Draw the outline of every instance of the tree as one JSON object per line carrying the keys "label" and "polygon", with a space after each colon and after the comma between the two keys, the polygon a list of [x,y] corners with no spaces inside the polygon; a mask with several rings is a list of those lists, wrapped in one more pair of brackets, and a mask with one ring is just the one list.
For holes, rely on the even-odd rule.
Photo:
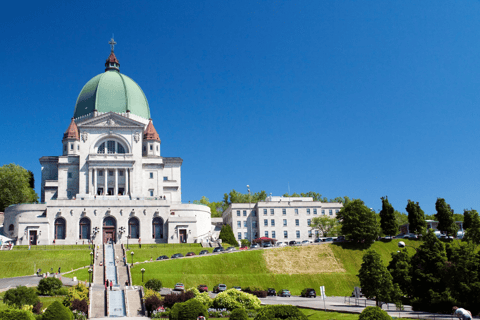
{"label": "tree", "polygon": [[472,210],[472,212],[469,216],[469,220],[468,227],[465,232],[464,238],[463,239],[464,241],[468,241],[473,243],[476,245],[480,244],[480,218],[478,213],[476,210]]}
{"label": "tree", "polygon": [[220,232],[219,237],[222,241],[222,243],[227,243],[234,246],[239,246],[238,241],[236,240],[231,227],[230,225],[223,225]]}
{"label": "tree", "polygon": [[456,235],[457,230],[457,226],[456,226],[454,217],[454,213],[449,204],[447,204],[443,198],[437,198],[436,205],[435,205],[437,213],[435,216],[438,221],[438,227],[437,225],[438,230],[443,231],[447,235]]}
{"label": "tree", "polygon": [[397,224],[399,227],[408,223],[408,216],[404,213],[400,212],[396,210],[395,211],[395,219],[396,217]]}
{"label": "tree", "polygon": [[247,239],[242,239],[240,242],[242,247],[250,247],[251,244],[249,240]]}
{"label": "tree", "polygon": [[161,280],[154,278],[150,279],[145,283],[145,288],[150,289],[156,291],[160,291],[162,287],[162,283]]}
{"label": "tree", "polygon": [[73,318],[73,314],[68,308],[63,306],[60,302],[56,301],[55,301],[47,308],[42,317],[42,320],[72,320]]}
{"label": "tree", "polygon": [[387,197],[383,197],[381,198],[382,202],[382,209],[380,212],[380,219],[381,217],[380,223],[382,231],[386,236],[393,236],[397,234],[398,230],[398,226],[395,215],[395,211],[393,207],[389,202]]}
{"label": "tree", "polygon": [[350,202],[341,209],[337,215],[336,219],[342,224],[342,234],[346,236],[349,239],[359,242],[371,243],[378,237],[378,226],[375,215],[375,212],[366,206],[362,200],[357,199]]}
{"label": "tree", "polygon": [[391,254],[392,258],[388,265],[387,269],[392,276],[392,280],[394,284],[398,284],[401,291],[406,295],[410,295],[411,289],[411,277],[410,272],[411,264],[411,258],[408,254],[406,249]]}
{"label": "tree", "polygon": [[4,212],[5,208],[13,204],[37,202],[38,196],[30,186],[30,181],[31,177],[27,170],[15,164],[8,164],[0,167],[0,212]]}
{"label": "tree", "polygon": [[330,218],[329,216],[318,216],[320,217],[315,217],[311,220],[311,224],[310,227],[314,230],[319,230],[323,237],[329,236],[330,234],[339,224],[338,220],[334,218]]}
{"label": "tree", "polygon": [[203,197],[199,200],[194,200],[193,203],[196,204],[201,204],[205,205],[209,207],[211,211],[211,217],[221,217],[224,210],[223,209],[223,204],[220,200],[220,202],[210,202],[209,199],[204,196],[201,196]]}
{"label": "tree", "polygon": [[414,202],[408,199],[408,203],[406,209],[408,213],[409,231],[416,234],[420,234],[425,235],[427,228],[427,224],[425,220],[425,213],[421,208],[418,202]]}
{"label": "tree", "polygon": [[19,309],[25,305],[35,305],[39,300],[38,296],[34,288],[28,288],[24,286],[18,286],[17,288],[9,289],[5,294],[3,300],[6,305],[12,306]]}
{"label": "tree", "polygon": [[53,296],[57,290],[61,288],[63,284],[61,280],[56,278],[48,277],[49,278],[45,278],[41,279],[37,287],[37,291],[42,295],[48,295]]}
{"label": "tree", "polygon": [[267,192],[263,190],[259,192],[257,192],[251,195],[247,194],[243,194],[233,189],[229,194],[225,193],[224,198],[222,203],[222,207],[223,211],[226,210],[231,203],[257,203],[257,202],[266,200],[267,196]]}
{"label": "tree", "polygon": [[369,249],[364,255],[362,259],[362,264],[358,275],[360,282],[362,293],[368,298],[376,300],[376,305],[379,306],[380,302],[390,302],[394,300],[394,293],[395,289],[392,280],[392,276],[384,265],[379,253],[372,249]]}
{"label": "tree", "polygon": [[472,218],[474,214],[478,214],[478,212],[477,211],[472,209],[468,210],[467,211],[465,208],[463,216],[464,215],[463,229],[465,230],[469,228],[471,224]]}
{"label": "tree", "polygon": [[358,319],[361,320],[390,320],[392,319],[388,314],[387,312],[381,309],[381,307],[375,307],[369,306],[364,309],[360,315]]}

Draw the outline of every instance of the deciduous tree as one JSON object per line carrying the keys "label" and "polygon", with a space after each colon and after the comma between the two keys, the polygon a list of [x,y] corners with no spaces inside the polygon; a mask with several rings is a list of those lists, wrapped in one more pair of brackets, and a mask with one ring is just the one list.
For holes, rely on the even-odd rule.
{"label": "deciduous tree", "polygon": [[471,209],[469,210],[465,209],[464,212],[463,229],[465,230],[469,228],[471,224],[473,214],[474,215],[479,213],[475,210]]}
{"label": "deciduous tree", "polygon": [[393,283],[398,284],[402,292],[407,295],[410,295],[411,291],[411,277],[410,273],[411,265],[411,258],[408,254],[407,249],[402,250],[391,254],[392,258],[387,268],[391,275]]}
{"label": "deciduous tree", "polygon": [[0,212],[4,212],[5,208],[13,204],[37,202],[38,196],[32,188],[31,189],[30,183],[33,178],[26,169],[14,164],[8,164],[0,167]]}
{"label": "deciduous tree", "polygon": [[468,228],[465,230],[465,234],[463,240],[471,242],[475,244],[476,245],[480,244],[480,218],[478,213],[476,210],[472,210],[472,212],[469,218]]}
{"label": "deciduous tree", "polygon": [[310,226],[313,230],[317,230],[322,234],[320,235],[324,237],[331,236],[331,234],[339,224],[338,220],[334,218],[330,218],[329,216],[322,216],[318,217],[314,217],[311,221],[311,225]]}
{"label": "deciduous tree", "polygon": [[350,202],[341,209],[337,215],[336,219],[342,224],[342,234],[346,236],[349,239],[360,242],[370,243],[378,237],[379,230],[374,211],[367,207],[362,200],[357,199]]}
{"label": "deciduous tree", "polygon": [[381,220],[380,221],[381,229],[384,235],[389,236],[393,236],[397,234],[398,230],[398,226],[395,215],[395,211],[393,207],[389,202],[387,197],[383,197],[381,198],[382,202],[382,209],[380,212],[380,216]]}
{"label": "deciduous tree", "polygon": [[415,234],[419,234],[426,235],[427,225],[425,218],[425,213],[421,208],[418,202],[414,202],[408,199],[408,203],[406,209],[408,213],[409,230]]}
{"label": "deciduous tree", "polygon": [[435,216],[438,221],[438,227],[437,225],[438,230],[443,231],[447,235],[456,235],[457,229],[455,222],[454,216],[454,212],[451,208],[449,204],[446,203],[445,199],[441,198],[437,198],[435,207],[437,212]]}

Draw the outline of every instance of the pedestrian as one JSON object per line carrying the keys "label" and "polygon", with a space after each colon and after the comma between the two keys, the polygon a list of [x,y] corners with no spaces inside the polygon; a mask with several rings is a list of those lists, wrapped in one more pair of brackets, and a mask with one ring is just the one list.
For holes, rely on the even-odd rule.
{"label": "pedestrian", "polygon": [[128,286],[128,280],[125,281],[125,286]]}
{"label": "pedestrian", "polygon": [[110,282],[110,290],[112,290],[113,283],[111,279]]}
{"label": "pedestrian", "polygon": [[150,262],[154,261],[153,260],[153,257],[151,257]]}
{"label": "pedestrian", "polygon": [[141,248],[141,239],[140,237],[138,241],[139,245],[140,250]]}
{"label": "pedestrian", "polygon": [[61,267],[59,267],[58,270],[58,274],[61,274]]}
{"label": "pedestrian", "polygon": [[466,320],[471,320],[472,318],[471,312],[463,308],[459,308],[456,306],[455,306],[451,309],[453,309],[453,314],[459,318],[459,319]]}

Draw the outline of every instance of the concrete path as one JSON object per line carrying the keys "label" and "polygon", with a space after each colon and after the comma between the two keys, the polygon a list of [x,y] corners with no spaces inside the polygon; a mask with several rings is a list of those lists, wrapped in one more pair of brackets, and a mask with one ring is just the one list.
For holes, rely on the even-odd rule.
{"label": "concrete path", "polygon": [[92,314],[91,314],[90,318],[101,318],[106,316],[105,309],[106,311],[105,304],[105,292],[104,287],[94,287],[96,286],[92,287],[92,300],[91,302],[92,306],[91,310]]}
{"label": "concrete path", "polygon": [[104,276],[103,267],[104,266],[100,266],[100,262],[103,265],[103,248],[101,247],[98,249],[96,249],[96,253],[98,253],[95,260],[95,264],[93,277],[93,281],[95,285],[100,286],[104,285],[105,281]]}
{"label": "concrete path", "polygon": [[[37,286],[40,281],[43,277],[33,276],[27,276],[10,278],[6,278],[0,279],[0,292],[19,286],[29,286],[27,287]],[[73,286],[79,283],[77,281],[73,281],[73,278],[59,277],[61,279],[63,284],[67,286]]]}
{"label": "concrete path", "polygon": [[128,312],[127,316],[130,317],[140,317],[143,315],[141,302],[140,297],[139,290],[131,289],[126,291],[127,294],[128,308],[127,307]]}

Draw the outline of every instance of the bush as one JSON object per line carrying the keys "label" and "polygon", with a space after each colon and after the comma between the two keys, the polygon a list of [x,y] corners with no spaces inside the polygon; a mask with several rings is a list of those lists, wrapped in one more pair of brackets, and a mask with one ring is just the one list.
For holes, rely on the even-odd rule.
{"label": "bush", "polygon": [[47,308],[42,317],[42,320],[73,320],[73,313],[67,308],[57,301],[55,301]]}
{"label": "bush", "polygon": [[368,306],[370,307],[366,307],[360,315],[358,320],[389,320],[393,319],[388,315],[388,313],[379,307]]}
{"label": "bush", "polygon": [[60,296],[64,296],[68,295],[68,288],[66,287],[62,287],[54,291],[54,295]]}
{"label": "bush", "polygon": [[89,313],[88,312],[88,305],[86,301],[84,300],[74,299],[70,307],[70,310],[74,310],[79,311],[85,314]]}
{"label": "bush", "polygon": [[278,320],[282,319],[297,320],[307,320],[308,318],[301,312],[299,308],[295,306],[285,305],[271,305],[265,307],[261,309],[257,315],[255,316],[254,320]]}
{"label": "bush", "polygon": [[234,289],[229,289],[229,290],[219,293],[213,301],[213,306],[216,308],[225,308],[228,310],[232,310],[237,308],[254,309],[259,308],[261,303],[259,299],[255,296],[249,293],[248,293]]}
{"label": "bush", "polygon": [[200,302],[194,299],[192,299],[183,303],[179,303],[175,304],[170,313],[169,318],[171,320],[196,320],[198,316],[204,316],[208,320],[208,312],[205,306]]}
{"label": "bush", "polygon": [[155,296],[159,298],[160,300],[161,298],[161,296],[159,292],[149,289],[146,289],[143,299],[146,299],[152,296]]}
{"label": "bush", "polygon": [[233,233],[232,229],[230,225],[226,224],[227,225],[223,225],[220,232],[219,237],[222,241],[223,246],[225,246],[226,243],[230,244],[233,246],[237,247],[239,246],[237,241]]}
{"label": "bush", "polygon": [[63,306],[70,307],[72,303],[75,299],[82,300],[86,300],[88,306],[89,302],[89,291],[87,287],[81,283],[80,283],[75,286],[68,289],[68,293],[63,302]]}
{"label": "bush", "polygon": [[155,310],[156,310],[161,306],[163,305],[163,301],[158,297],[156,295],[152,295],[145,299],[145,305],[146,309],[149,313],[150,314]]}
{"label": "bush", "polygon": [[32,312],[36,314],[40,314],[42,311],[43,305],[44,304],[39,301],[33,306]]}
{"label": "bush", "polygon": [[25,305],[29,305],[33,306],[36,305],[39,300],[35,288],[28,288],[24,286],[19,286],[19,287],[7,290],[3,298],[4,303],[10,306],[12,306],[18,309],[23,308],[21,307]]}
{"label": "bush", "polygon": [[150,279],[144,284],[145,288],[150,289],[156,291],[160,291],[162,287],[162,282],[158,279]]}
{"label": "bush", "polygon": [[193,298],[194,298],[194,293],[191,291],[187,291],[179,294],[172,293],[165,296],[164,301],[164,306],[170,308],[174,306],[174,304],[179,303],[185,302]]}
{"label": "bush", "polygon": [[5,320],[35,320],[34,316],[31,312],[23,310],[13,309],[8,309],[0,311],[0,319]]}
{"label": "bush", "polygon": [[37,289],[40,295],[46,295],[53,296],[58,289],[62,288],[62,284],[63,285],[61,280],[56,278],[50,277],[46,278],[41,279],[37,287]]}
{"label": "bush", "polygon": [[248,320],[248,316],[246,310],[242,308],[237,308],[232,311],[230,316],[230,320]]}

